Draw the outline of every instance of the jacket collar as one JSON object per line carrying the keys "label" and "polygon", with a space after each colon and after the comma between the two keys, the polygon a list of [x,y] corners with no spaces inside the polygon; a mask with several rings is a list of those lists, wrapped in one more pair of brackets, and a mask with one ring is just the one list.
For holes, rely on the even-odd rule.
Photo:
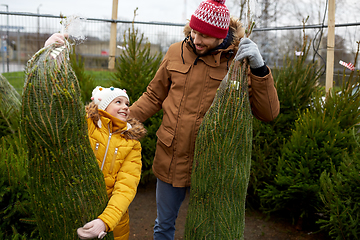
{"label": "jacket collar", "polygon": [[99,109],[99,114],[104,118],[101,118],[102,123],[106,126],[109,126],[111,132],[120,131],[118,130],[123,131],[128,129],[128,127],[127,122],[125,122],[115,117],[103,110]]}

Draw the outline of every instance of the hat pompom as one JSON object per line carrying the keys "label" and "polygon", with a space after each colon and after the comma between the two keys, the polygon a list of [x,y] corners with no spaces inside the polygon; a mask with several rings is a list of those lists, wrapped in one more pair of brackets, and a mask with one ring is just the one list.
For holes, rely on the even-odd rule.
{"label": "hat pompom", "polygon": [[94,90],[93,88],[92,95],[93,96],[95,96],[98,92],[102,90],[102,87],[101,86],[97,86]]}
{"label": "hat pompom", "polygon": [[217,2],[221,4],[225,4],[225,1],[227,0],[215,0],[213,1]]}

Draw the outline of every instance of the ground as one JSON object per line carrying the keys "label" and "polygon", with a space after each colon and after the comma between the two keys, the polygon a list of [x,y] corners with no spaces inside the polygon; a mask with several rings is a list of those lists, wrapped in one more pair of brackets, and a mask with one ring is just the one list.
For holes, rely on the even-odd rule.
{"label": "ground", "polygon": [[[273,218],[267,219],[266,216],[256,211],[246,211],[245,228],[245,240],[326,240],[327,238],[318,233],[303,231],[297,231],[292,223],[283,219],[277,218]],[[156,217],[156,206],[155,183],[151,182],[147,184],[139,186],[137,195],[129,207],[130,219],[130,236],[129,240],[151,240],[153,231],[154,221]],[[187,208],[189,201],[189,195],[187,195],[184,202],[181,207],[176,223],[175,240],[183,239]]]}

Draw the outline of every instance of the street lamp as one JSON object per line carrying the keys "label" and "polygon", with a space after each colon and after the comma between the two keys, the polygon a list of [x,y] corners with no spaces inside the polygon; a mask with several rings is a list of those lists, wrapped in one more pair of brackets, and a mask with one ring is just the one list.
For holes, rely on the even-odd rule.
{"label": "street lamp", "polygon": [[42,5],[43,4],[40,4],[37,9],[38,19],[38,27],[37,32],[38,38],[37,36],[38,40],[37,38],[38,45],[38,49],[40,49],[40,17],[39,13],[40,14],[39,10]]}
{"label": "street lamp", "polygon": [[1,5],[6,7],[7,11],[7,30],[6,43],[6,47],[7,63],[7,72],[9,72],[9,18],[8,5],[6,4],[1,4]]}

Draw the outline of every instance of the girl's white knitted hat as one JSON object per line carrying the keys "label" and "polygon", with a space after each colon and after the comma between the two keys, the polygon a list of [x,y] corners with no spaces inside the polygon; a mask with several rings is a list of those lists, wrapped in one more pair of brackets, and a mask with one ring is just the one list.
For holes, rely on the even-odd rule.
{"label": "girl's white knitted hat", "polygon": [[126,94],[126,90],[124,90],[117,88],[112,87],[108,88],[100,87],[102,86],[97,86],[92,92],[92,94],[91,101],[92,99],[94,103],[97,104],[99,109],[104,110],[105,110],[110,103],[117,97],[126,97],[130,102],[128,95]]}

